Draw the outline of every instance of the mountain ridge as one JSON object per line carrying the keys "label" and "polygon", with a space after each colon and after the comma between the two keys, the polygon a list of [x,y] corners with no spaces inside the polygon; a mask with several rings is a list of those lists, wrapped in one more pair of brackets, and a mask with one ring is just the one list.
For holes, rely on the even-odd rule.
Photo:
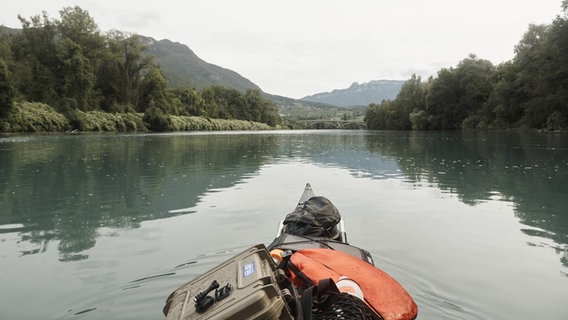
{"label": "mountain ridge", "polygon": [[390,100],[395,99],[405,81],[399,80],[373,80],[363,83],[353,82],[349,88],[341,89],[335,89],[330,92],[317,93],[298,99],[275,95],[265,92],[256,84],[235,71],[209,63],[202,59],[187,45],[167,39],[156,40],[155,38],[139,35],[149,47],[149,53],[154,55],[156,61],[166,77],[169,87],[192,87],[198,89],[203,89],[212,85],[218,85],[244,92],[248,89],[259,90],[265,96],[281,106],[294,107],[299,107],[313,106],[317,108],[366,106],[372,103],[378,103],[386,99]]}
{"label": "mountain ridge", "polygon": [[243,92],[249,89],[254,89],[262,91],[258,85],[234,71],[209,63],[202,59],[190,48],[184,44],[166,39],[157,40],[151,37],[139,35],[148,46],[151,53],[164,74],[165,74],[170,87],[192,87],[198,89],[203,89],[212,85],[220,85]]}
{"label": "mountain ridge", "polygon": [[326,92],[318,93],[301,98],[300,100],[314,102],[325,103],[343,107],[352,106],[365,106],[374,103],[379,103],[383,100],[393,100],[398,94],[402,86],[407,81],[403,80],[384,80],[373,80],[360,84],[357,82],[353,82],[350,87],[343,89],[335,89],[330,92]]}

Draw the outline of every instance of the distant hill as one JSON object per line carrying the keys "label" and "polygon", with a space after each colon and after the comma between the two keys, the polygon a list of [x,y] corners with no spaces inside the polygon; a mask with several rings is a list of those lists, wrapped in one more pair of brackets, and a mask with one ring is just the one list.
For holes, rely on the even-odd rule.
{"label": "distant hill", "polygon": [[361,84],[356,82],[346,89],[337,89],[330,92],[319,93],[302,98],[301,100],[329,104],[339,106],[366,106],[372,103],[379,103],[383,100],[393,100],[398,94],[402,86],[407,81],[393,80],[374,80]]}
{"label": "distant hill", "polygon": [[11,28],[1,25],[0,26],[0,34],[4,33],[10,35],[10,34],[13,35],[17,34],[22,31],[20,30],[22,29],[17,29]]}
{"label": "distant hill", "polygon": [[344,112],[343,108],[325,104],[288,98],[284,100],[280,98],[269,97],[273,102],[277,104],[279,108],[279,112],[281,116],[300,120],[323,119],[330,119],[336,117],[339,111],[342,115]]}
{"label": "distant hill", "polygon": [[168,82],[168,87],[190,87],[198,89],[203,89],[212,85],[218,85],[244,92],[249,88],[261,90],[257,85],[232,70],[226,69],[213,64],[208,63],[201,59],[186,45],[165,39],[158,41],[150,37],[141,36],[144,41],[149,46],[150,52],[155,58],[166,78]]}
{"label": "distant hill", "polygon": [[203,89],[212,85],[218,85],[243,92],[250,88],[256,89],[262,92],[264,96],[272,101],[279,106],[280,112],[283,116],[292,116],[297,118],[314,117],[321,115],[335,114],[336,106],[330,105],[326,103],[303,100],[299,100],[267,93],[263,92],[257,85],[235,72],[206,62],[198,57],[188,46],[175,42],[166,39],[158,41],[151,37],[141,36],[143,40],[149,47],[149,53],[154,56],[168,82],[168,87],[190,87],[199,89]]}

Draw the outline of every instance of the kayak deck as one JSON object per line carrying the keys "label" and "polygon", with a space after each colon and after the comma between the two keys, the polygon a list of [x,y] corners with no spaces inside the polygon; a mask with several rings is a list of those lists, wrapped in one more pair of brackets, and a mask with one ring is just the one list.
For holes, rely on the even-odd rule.
{"label": "kayak deck", "polygon": [[[303,319],[306,313],[321,316],[325,314],[324,319],[360,319],[409,320],[416,319],[417,307],[412,298],[399,283],[374,265],[373,258],[368,251],[348,244],[345,227],[337,209],[327,198],[316,195],[308,182],[294,210],[281,221],[274,241],[266,247],[262,244],[250,248],[178,288],[168,297],[163,312],[169,320],[239,320],[243,319],[286,320]],[[325,298],[336,305],[330,306],[311,299],[311,292],[317,292],[318,286],[335,292],[336,299]],[[317,229],[301,229],[305,225],[312,226]]]}
{"label": "kayak deck", "polygon": [[[304,249],[317,248],[327,248],[344,252],[359,258],[362,260],[374,265],[373,259],[370,253],[366,250],[348,244],[344,221],[342,218],[338,224],[339,236],[337,239],[332,239],[328,237],[311,237],[300,235],[294,235],[286,233],[286,228],[282,220],[280,222],[276,233],[276,237],[272,243],[267,246],[268,251],[275,249],[296,251]],[[296,208],[300,208],[311,198],[316,196],[310,183],[307,183],[296,207]]]}

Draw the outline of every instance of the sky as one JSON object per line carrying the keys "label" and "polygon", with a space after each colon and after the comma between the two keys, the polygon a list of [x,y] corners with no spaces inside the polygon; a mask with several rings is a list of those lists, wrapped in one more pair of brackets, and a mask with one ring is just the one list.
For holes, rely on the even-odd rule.
{"label": "sky", "polygon": [[414,73],[425,78],[436,75],[439,69],[453,67],[471,54],[496,64],[511,60],[514,56],[514,47],[521,39],[530,24],[551,24],[554,18],[562,13],[560,0],[326,0],[171,0],[151,1],[129,0],[2,0],[0,7],[0,25],[21,29],[18,14],[27,19],[45,11],[51,19],[59,19],[59,9],[76,5],[87,11],[104,33],[113,29],[149,36],[158,40],[167,39],[187,45],[203,60],[234,71],[258,85],[264,92],[295,98],[349,87],[354,82],[362,83],[374,80],[408,80]]}

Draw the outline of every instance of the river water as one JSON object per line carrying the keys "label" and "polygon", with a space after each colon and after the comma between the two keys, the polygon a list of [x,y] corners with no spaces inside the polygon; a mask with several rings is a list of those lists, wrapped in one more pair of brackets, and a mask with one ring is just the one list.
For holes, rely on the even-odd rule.
{"label": "river water", "polygon": [[307,181],[316,193],[330,198],[344,216],[349,242],[372,252],[376,265],[398,280],[417,301],[420,319],[568,319],[568,136],[563,134],[540,134],[453,132],[329,131],[224,132],[212,133],[130,134],[0,135],[0,319],[164,319],[161,310],[168,294],[185,282],[252,245],[272,241],[279,221],[293,209]]}

